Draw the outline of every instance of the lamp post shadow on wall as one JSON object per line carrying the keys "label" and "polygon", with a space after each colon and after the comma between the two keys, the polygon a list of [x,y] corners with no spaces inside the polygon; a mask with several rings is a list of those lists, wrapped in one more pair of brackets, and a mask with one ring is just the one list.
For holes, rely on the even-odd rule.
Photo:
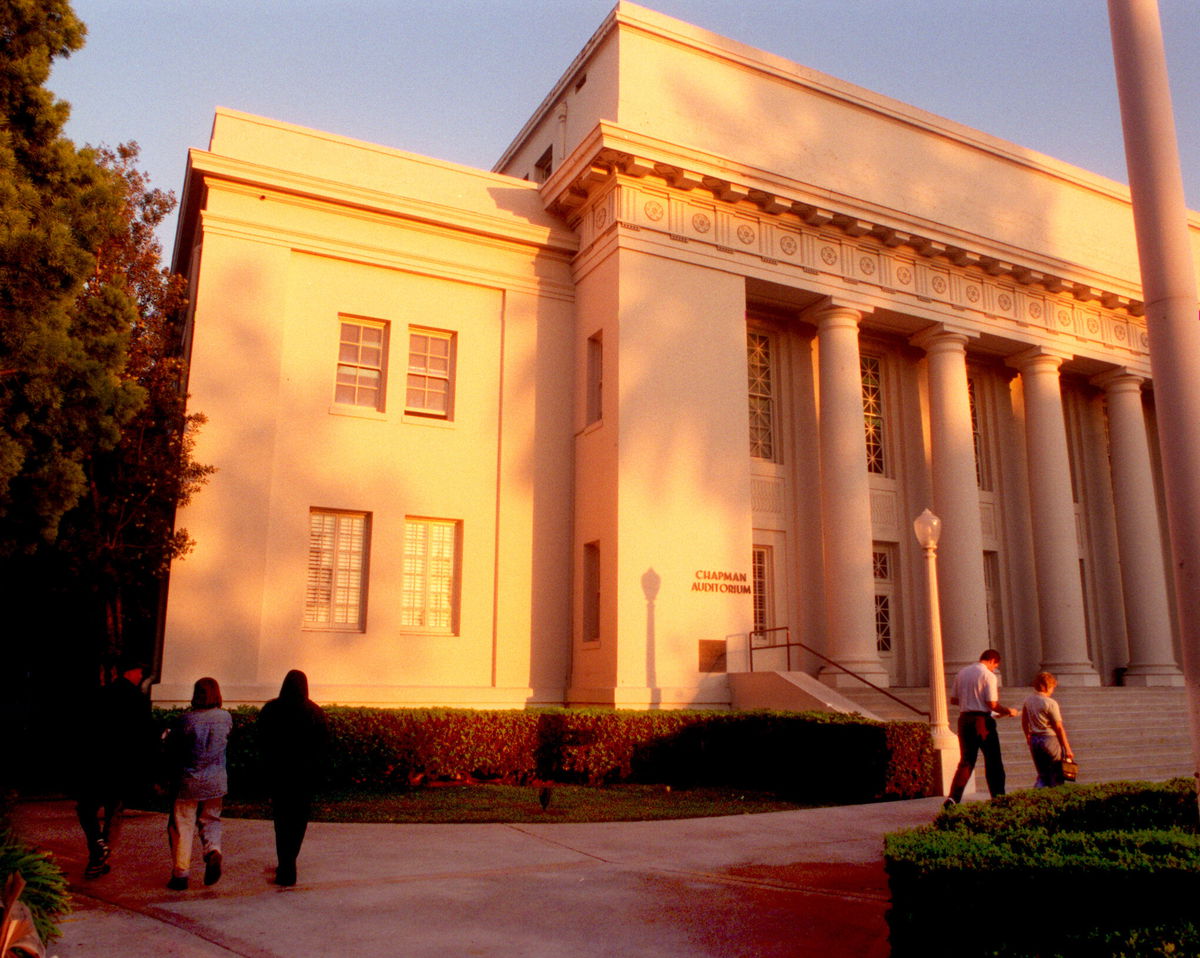
{"label": "lamp post shadow on wall", "polygon": [[925,554],[927,573],[929,609],[929,646],[930,716],[931,738],[935,754],[934,783],[937,794],[947,795],[959,760],[959,748],[957,738],[949,728],[937,574],[937,547],[941,532],[941,520],[927,508],[913,522],[915,535]]}

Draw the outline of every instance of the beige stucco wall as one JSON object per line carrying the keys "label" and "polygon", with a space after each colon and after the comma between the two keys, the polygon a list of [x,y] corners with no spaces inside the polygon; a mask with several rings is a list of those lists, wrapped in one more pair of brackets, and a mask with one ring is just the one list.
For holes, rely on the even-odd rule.
{"label": "beige stucco wall", "polygon": [[[197,539],[197,550],[173,570],[159,700],[180,700],[202,673],[217,676],[231,701],[268,698],[289,667],[308,671],[316,696],[331,701],[526,705],[530,701],[562,701],[567,672],[570,588],[571,427],[558,413],[571,402],[572,370],[561,358],[571,345],[571,291],[562,234],[551,250],[551,228],[530,185],[373,148],[241,115],[219,114],[212,146],[258,159],[253,166],[210,152],[192,159],[205,188],[190,191],[202,224],[200,268],[195,276],[195,337],[190,378],[191,405],[210,419],[197,444],[197,457],[219,469],[211,484],[179,518]],[[305,627],[303,620],[309,511],[312,507],[369,512],[371,541],[366,626],[361,632]],[[461,522],[458,623],[453,635],[422,632],[399,624],[401,550],[406,515]],[[332,402],[341,317],[367,319],[388,324],[388,391],[381,412]],[[406,416],[402,410],[409,325],[455,333],[454,404],[450,422]],[[387,182],[400,184],[391,194],[348,205],[345,194],[356,186],[381,191]],[[453,211],[435,220],[437,203]]]}
{"label": "beige stucco wall", "polygon": [[602,615],[600,644],[576,648],[572,702],[600,701],[624,706],[728,704],[725,677],[698,673],[699,643],[745,633],[751,624],[751,595],[694,591],[698,572],[719,571],[748,576],[750,547],[749,476],[745,434],[745,292],[742,278],[621,249],[599,263],[580,279],[577,326],[578,341],[603,330],[605,369],[604,418],[578,440],[577,553],[586,542],[599,540],[602,560]]}

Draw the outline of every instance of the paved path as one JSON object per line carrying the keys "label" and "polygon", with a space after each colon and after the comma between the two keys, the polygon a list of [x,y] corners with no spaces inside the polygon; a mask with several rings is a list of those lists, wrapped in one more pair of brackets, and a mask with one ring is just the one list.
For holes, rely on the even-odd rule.
{"label": "paved path", "polygon": [[168,892],[165,815],[130,813],[119,836],[110,874],[92,882],[83,880],[84,850],[72,806],[65,801],[19,805],[17,827],[26,840],[53,851],[69,875],[76,906],[48,953],[63,958],[231,958],[304,958],[334,954],[352,956],[559,958],[566,956],[673,958],[887,956],[887,889],[880,856],[884,833],[932,821],[941,799],[933,798],[903,802],[668,822],[520,825],[311,825],[300,861],[300,883],[290,890],[273,886],[273,836],[269,821],[226,820],[224,841],[225,876],[210,889],[201,885],[202,866],[195,860],[190,892]]}

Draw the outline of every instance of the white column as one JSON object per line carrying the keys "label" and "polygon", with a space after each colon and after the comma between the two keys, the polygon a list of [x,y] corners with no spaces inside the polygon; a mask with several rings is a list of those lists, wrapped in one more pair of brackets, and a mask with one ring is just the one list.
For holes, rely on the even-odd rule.
{"label": "white column", "polygon": [[1035,564],[1042,645],[1042,666],[1055,674],[1062,685],[1099,685],[1099,678],[1090,661],[1086,643],[1086,627],[1079,563],[1077,528],[1058,367],[1066,357],[1037,346],[1007,360],[1021,373],[1025,404],[1025,424]]}
{"label": "white column", "polygon": [[1194,252],[1187,219],[1158,6],[1155,0],[1109,0],[1110,22],[1145,305],[1145,311],[1158,414],[1159,435],[1183,668],[1190,706],[1193,759],[1200,767],[1200,326],[1197,322],[1197,295]]}
{"label": "white column", "polygon": [[942,535],[938,549],[941,589],[941,622],[947,671],[952,673],[977,660],[980,653],[988,647],[988,622],[977,472],[969,402],[965,347],[970,337],[940,325],[917,335],[912,341],[927,353],[932,454],[933,510],[942,519]]}
{"label": "white column", "polygon": [[1143,378],[1122,368],[1095,377],[1092,381],[1106,390],[1112,480],[1130,658],[1124,681],[1129,685],[1183,685],[1183,676],[1174,659],[1162,543],[1141,393]]}
{"label": "white column", "polygon": [[[830,305],[817,311],[820,391],[819,426],[820,466],[827,636],[825,654],[851,670],[864,674],[877,684],[887,685],[887,675],[876,650],[869,480],[866,463],[866,449],[858,327],[863,314],[851,308]],[[835,669],[824,667],[821,679],[836,685],[859,685]]]}

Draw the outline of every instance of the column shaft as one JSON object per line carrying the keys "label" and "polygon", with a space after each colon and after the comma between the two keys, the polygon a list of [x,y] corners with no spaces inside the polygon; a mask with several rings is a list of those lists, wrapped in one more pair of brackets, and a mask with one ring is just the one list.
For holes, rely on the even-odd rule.
{"label": "column shaft", "polygon": [[983,557],[978,484],[966,368],[965,335],[941,329],[916,337],[915,342],[927,350],[932,454],[933,510],[941,519],[943,531],[938,551],[939,563],[941,619],[947,671],[954,672],[975,660],[988,645],[987,601]]}
{"label": "column shaft", "polygon": [[[867,469],[858,330],[861,313],[852,309],[834,306],[818,312],[820,406],[819,440],[826,611],[828,634],[826,654],[848,668],[864,674],[880,684],[886,684],[886,672],[879,659],[875,636],[870,493]],[[836,669],[822,671],[822,677],[836,685],[845,682]]]}
{"label": "column shaft", "polygon": [[1025,401],[1025,425],[1043,667],[1055,673],[1063,685],[1099,685],[1098,677],[1090,661],[1086,641],[1086,627],[1078,553],[1078,539],[1059,372],[1062,358],[1035,348],[1009,361],[1021,372]]}
{"label": "column shaft", "polygon": [[1130,659],[1125,682],[1131,685],[1183,685],[1183,675],[1174,660],[1162,544],[1141,394],[1142,378],[1122,370],[1095,379],[1106,391],[1113,489]]}

